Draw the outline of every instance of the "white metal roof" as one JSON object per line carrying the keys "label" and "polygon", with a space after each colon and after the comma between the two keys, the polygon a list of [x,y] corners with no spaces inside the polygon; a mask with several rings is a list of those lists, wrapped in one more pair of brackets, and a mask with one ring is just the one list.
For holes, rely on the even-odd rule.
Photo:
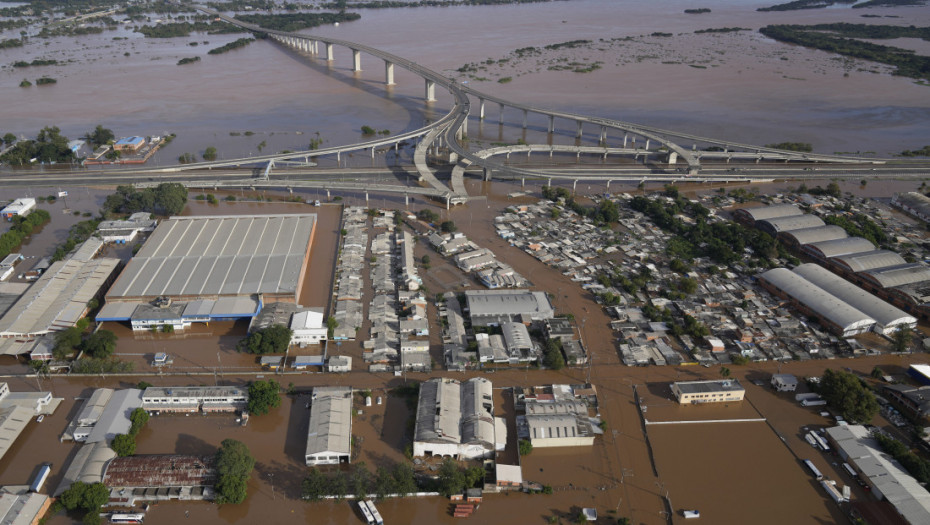
{"label": "white metal roof", "polygon": [[886,250],[875,250],[866,252],[856,253],[834,257],[832,261],[854,272],[859,272],[863,271],[907,264],[905,260],[898,254],[894,252]]}
{"label": "white metal roof", "polygon": [[785,268],[775,268],[764,273],[759,277],[795,300],[801,303],[819,316],[831,322],[841,328],[844,332],[859,329],[863,329],[875,324],[875,320],[859,310],[802,277]]}
{"label": "white metal roof", "polygon": [[764,220],[779,217],[803,215],[803,213],[795,204],[780,204],[778,205],[750,208],[742,208],[737,210],[749,216],[754,220]]}
{"label": "white metal roof", "polygon": [[918,319],[880,299],[872,294],[829,271],[815,264],[802,264],[793,270],[798,275],[872,318],[883,328],[900,325],[916,325]]}
{"label": "white metal roof", "polygon": [[884,288],[888,288],[896,286],[901,286],[917,282],[930,281],[930,268],[918,263],[912,263],[895,266],[864,271],[863,274]]}
{"label": "white metal roof", "polygon": [[844,229],[835,225],[826,225],[789,231],[784,234],[790,236],[800,245],[846,238],[848,235]]}
{"label": "white metal roof", "polygon": [[757,220],[757,226],[761,229],[776,233],[824,226],[825,224],[819,217],[812,215],[799,215],[795,216],[779,217],[762,220]]}
{"label": "white metal roof", "polygon": [[804,249],[822,258],[828,258],[855,253],[867,252],[875,250],[875,246],[869,241],[860,237],[849,237],[840,239],[810,243],[804,246]]}
{"label": "white metal roof", "polygon": [[340,454],[349,455],[351,450],[352,389],[348,387],[314,387],[306,451],[307,456],[319,454]]}

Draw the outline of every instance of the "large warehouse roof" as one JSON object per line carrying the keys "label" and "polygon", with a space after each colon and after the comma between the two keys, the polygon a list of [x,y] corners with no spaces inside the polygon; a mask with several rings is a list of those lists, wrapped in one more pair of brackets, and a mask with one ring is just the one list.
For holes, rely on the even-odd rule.
{"label": "large warehouse roof", "polygon": [[753,221],[764,220],[780,217],[795,216],[804,214],[795,204],[781,204],[779,205],[750,208],[742,208],[735,211],[738,216],[741,215],[745,218]]}
{"label": "large warehouse roof", "polygon": [[882,332],[887,332],[900,325],[916,326],[917,319],[901,310],[891,305],[868,292],[818,265],[812,264],[803,264],[794,269],[795,273],[853,307],[876,320]]}
{"label": "large warehouse roof", "polygon": [[848,233],[842,228],[835,225],[827,225],[825,226],[818,226],[785,232],[784,235],[792,239],[796,244],[800,245],[846,238]]}
{"label": "large warehouse roof", "polygon": [[296,293],[300,286],[300,279],[313,233],[316,214],[297,215],[214,216],[174,217],[161,223],[137,255],[133,257],[107,295],[107,299],[167,296],[205,296],[289,293]]}
{"label": "large warehouse roof", "polygon": [[800,215],[796,216],[781,217],[755,221],[758,228],[771,234],[776,234],[782,232],[825,226],[825,224],[819,217],[812,215]]}
{"label": "large warehouse roof", "polygon": [[775,268],[762,274],[760,278],[803,305],[816,314],[837,326],[844,332],[859,331],[874,324],[875,320],[864,313],[798,275],[785,268]]}
{"label": "large warehouse roof", "polygon": [[521,314],[529,315],[535,320],[541,320],[553,317],[553,310],[548,297],[545,292],[520,289],[512,290],[477,290],[465,292],[467,304],[471,316],[517,316]]}
{"label": "large warehouse roof", "polygon": [[415,430],[415,441],[460,444],[479,443],[493,449],[495,442],[495,431],[493,415],[492,388],[491,382],[483,378],[474,378],[462,383],[454,379],[437,378],[421,383]]}
{"label": "large warehouse roof", "polygon": [[923,219],[930,217],[930,198],[918,192],[908,192],[894,195],[892,202]]}
{"label": "large warehouse roof", "polygon": [[844,268],[853,272],[858,272],[906,264],[906,262],[901,256],[894,252],[886,250],[875,250],[871,251],[838,256],[831,259],[832,262]]}
{"label": "large warehouse roof", "polygon": [[352,389],[348,387],[314,387],[306,451],[306,455],[330,452],[347,455],[351,454]]}
{"label": "large warehouse roof", "polygon": [[817,258],[824,259],[855,253],[867,252],[875,250],[874,244],[866,239],[859,237],[849,237],[840,239],[812,243],[804,246],[803,250],[807,253]]}
{"label": "large warehouse roof", "polygon": [[908,284],[926,281],[930,281],[930,268],[918,263],[907,264],[864,271],[862,275],[868,279],[876,283],[884,288],[907,285]]}
{"label": "large warehouse roof", "polygon": [[119,264],[119,259],[105,258],[83,261],[73,258],[54,263],[18,301],[0,319],[0,335],[25,336],[33,336],[66,329],[74,325],[84,314],[87,309],[87,304],[107,282]]}

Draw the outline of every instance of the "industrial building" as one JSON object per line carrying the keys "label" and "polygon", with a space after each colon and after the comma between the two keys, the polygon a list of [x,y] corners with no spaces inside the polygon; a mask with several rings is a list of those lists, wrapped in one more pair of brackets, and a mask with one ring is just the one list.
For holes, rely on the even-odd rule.
{"label": "industrial building", "polygon": [[291,344],[295,344],[303,347],[309,344],[319,344],[327,339],[328,329],[324,322],[322,308],[312,308],[302,311],[296,312],[292,317],[290,323],[290,328],[292,332]]}
{"label": "industrial building", "polygon": [[774,237],[779,235],[780,233],[803,229],[826,226],[825,224],[819,217],[812,215],[805,214],[803,215],[782,217],[760,220],[755,221],[755,226],[762,231],[768,233]]}
{"label": "industrial building", "polygon": [[53,398],[51,392],[11,392],[7,383],[3,382],[0,386],[0,458],[2,458],[32,419],[37,416],[52,414],[61,402],[62,398]]}
{"label": "industrial building", "polygon": [[740,401],[745,397],[745,390],[737,379],[727,379],[725,380],[714,380],[679,382],[672,383],[671,388],[672,393],[680,404],[695,404]]}
{"label": "industrial building", "polygon": [[907,372],[909,376],[923,385],[930,385],[930,365],[924,364],[911,364],[909,367]]}
{"label": "industrial building", "polygon": [[142,395],[142,408],[148,411],[178,412],[195,413],[236,412],[246,408],[248,401],[248,389],[234,386],[189,386],[185,387],[147,387]]}
{"label": "industrial building", "polygon": [[506,322],[519,322],[525,324],[529,324],[534,321],[541,321],[554,317],[554,310],[546,292],[521,289],[512,290],[474,290],[465,292],[466,302],[473,326],[496,326]]}
{"label": "industrial building", "polygon": [[305,460],[307,466],[350,463],[351,459],[352,398],[352,389],[348,387],[314,387],[311,405]]}
{"label": "industrial building", "polygon": [[834,225],[825,225],[782,232],[781,235],[784,242],[793,248],[797,248],[804,245],[820,242],[843,239],[848,237],[847,233],[842,227]]}
{"label": "industrial building", "polygon": [[91,238],[78,248],[70,258],[53,263],[39,278],[0,319],[0,343],[0,353],[9,354],[25,353],[31,350],[31,346],[12,343],[31,341],[40,336],[72,327],[87,313],[89,301],[99,296],[100,292],[111,282],[120,261],[114,258],[93,258],[102,246],[102,240]]}
{"label": "industrial building", "polygon": [[930,281],[930,267],[917,263],[908,263],[900,265],[873,269],[864,271],[858,274],[859,278],[864,282],[879,288],[885,289],[928,281]]}
{"label": "industrial building", "polygon": [[113,150],[121,152],[135,152],[142,148],[145,144],[145,138],[138,136],[132,136],[119,139],[113,145]]}
{"label": "industrial building", "polygon": [[877,323],[874,319],[819,287],[814,285],[801,276],[785,268],[776,268],[759,275],[760,282],[765,289],[777,296],[787,298],[803,312],[816,317],[818,321],[830,330],[844,337],[852,336],[869,331]]}
{"label": "industrial building", "polygon": [[875,320],[874,331],[885,335],[890,334],[905,326],[916,329],[917,319],[892,305],[824,268],[814,264],[802,264],[793,270],[794,273],[871,318]]}
{"label": "industrial building", "polygon": [[904,193],[897,193],[893,195],[891,203],[907,213],[923,221],[930,221],[930,198],[918,192],[908,192]]}
{"label": "industrial building", "polygon": [[492,383],[485,378],[475,378],[462,382],[446,378],[435,378],[421,383],[416,417],[413,456],[438,456],[459,459],[480,459],[493,457],[497,450],[503,450],[506,443],[506,426],[502,418],[494,418]]}
{"label": "industrial building", "polygon": [[857,253],[873,251],[876,249],[872,242],[860,237],[847,237],[845,238],[815,242],[806,244],[801,247],[801,252],[819,261],[825,261],[831,258]]}
{"label": "industrial building", "polygon": [[46,495],[35,492],[27,492],[25,486],[18,490],[14,487],[0,487],[0,522],[4,525],[34,525],[39,523],[53,501]]}
{"label": "industrial building", "polygon": [[930,493],[896,461],[886,454],[864,425],[849,425],[826,428],[827,440],[838,452],[841,459],[852,466],[859,477],[871,487],[871,492],[877,499],[886,501],[892,505],[904,522],[913,525],[930,523]]}
{"label": "industrial building", "polygon": [[922,419],[930,417],[930,386],[925,385],[917,387],[904,384],[888,384],[883,386],[883,393],[897,402],[904,412],[908,413],[912,418]]}
{"label": "industrial building", "polygon": [[217,480],[214,456],[160,455],[136,455],[124,457],[115,457],[106,464],[102,481],[110,491],[110,505],[134,506],[138,502],[148,501],[187,500],[212,500],[215,496],[214,486]]}
{"label": "industrial building", "polygon": [[733,215],[734,219],[748,226],[754,226],[756,221],[763,220],[767,220],[781,217],[798,216],[804,214],[795,204],[782,204],[778,205],[750,208],[743,208],[734,210]]}
{"label": "industrial building", "polygon": [[62,440],[73,440],[79,442],[95,443],[100,442],[109,443],[116,435],[128,433],[131,426],[130,416],[134,409],[142,407],[142,390],[136,389],[115,390],[103,388],[94,391],[84,402],[79,413],[69,424],[62,435]]}
{"label": "industrial building", "polygon": [[599,426],[600,420],[588,416],[588,409],[586,404],[579,400],[565,401],[537,401],[525,401],[525,416],[518,416],[518,434],[529,439],[534,448],[538,447],[587,446],[593,445],[595,436],[603,433]]}
{"label": "industrial building", "polygon": [[864,252],[855,253],[833,257],[828,260],[830,266],[845,274],[850,275],[860,272],[876,269],[907,264],[905,260],[897,253],[886,250],[873,250]]}
{"label": "industrial building", "polygon": [[182,329],[196,323],[250,319],[257,315],[265,302],[298,302],[309,262],[309,252],[315,234],[316,214],[295,215],[213,216],[172,217],[158,225],[138,254],[134,256],[106,295],[106,303],[97,316],[97,321],[129,321],[135,330],[145,330],[152,326],[167,325]]}
{"label": "industrial building", "polygon": [[154,231],[158,223],[157,220],[151,219],[151,215],[146,212],[140,212],[130,215],[127,219],[121,220],[102,221],[98,224],[97,233],[102,241],[120,244],[124,244],[132,241],[140,232],[149,232]]}
{"label": "industrial building", "polygon": [[33,198],[17,198],[11,203],[0,210],[0,216],[9,221],[16,216],[25,216],[31,213],[36,207],[36,200]]}

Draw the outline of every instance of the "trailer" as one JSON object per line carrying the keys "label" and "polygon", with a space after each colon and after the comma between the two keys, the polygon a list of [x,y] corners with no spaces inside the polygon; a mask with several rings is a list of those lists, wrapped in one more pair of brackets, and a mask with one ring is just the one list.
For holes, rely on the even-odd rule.
{"label": "trailer", "polygon": [[44,463],[41,467],[39,471],[34,479],[31,484],[29,491],[35,493],[39,492],[50,474],[51,466],[49,463]]}
{"label": "trailer", "polygon": [[830,446],[823,437],[816,433],[812,433],[814,438],[817,442],[821,449],[826,452],[830,452]]}
{"label": "trailer", "polygon": [[817,441],[814,437],[812,432],[808,432],[808,433],[804,435],[805,439],[811,446],[815,448],[819,448]]}
{"label": "trailer", "polygon": [[810,406],[821,406],[827,404],[827,400],[820,398],[814,398],[810,399],[805,399],[801,401],[801,406],[807,407]]}
{"label": "trailer", "polygon": [[685,519],[693,519],[700,518],[700,512],[697,510],[683,510],[683,515]]}
{"label": "trailer", "polygon": [[821,485],[834,502],[839,503],[847,502],[849,500],[844,497],[842,493],[836,488],[836,482],[831,480],[825,480],[820,481]]}
{"label": "trailer", "polygon": [[367,499],[365,502],[369,510],[373,520],[372,523],[375,525],[383,525],[384,521],[382,517],[376,507],[373,501]]}
{"label": "trailer", "polygon": [[808,468],[817,480],[820,481],[824,479],[822,474],[813,463],[811,460],[806,459],[802,461]]}
{"label": "trailer", "polygon": [[855,479],[858,479],[858,474],[849,464],[844,462],[842,465],[843,469],[852,477]]}

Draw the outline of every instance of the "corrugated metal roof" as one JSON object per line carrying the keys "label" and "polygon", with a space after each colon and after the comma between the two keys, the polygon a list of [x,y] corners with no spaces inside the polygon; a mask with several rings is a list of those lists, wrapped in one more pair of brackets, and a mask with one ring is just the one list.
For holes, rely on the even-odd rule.
{"label": "corrugated metal roof", "polygon": [[828,258],[850,254],[871,251],[875,250],[875,246],[869,241],[860,237],[849,237],[840,239],[810,243],[804,246],[804,250],[811,252],[820,257],[824,258]]}
{"label": "corrugated metal roof", "polygon": [[106,467],[103,482],[108,488],[135,487],[180,487],[211,486],[215,483],[217,475],[214,465],[214,456],[158,455],[138,455],[113,458]]}
{"label": "corrugated metal roof", "polygon": [[290,215],[220,216],[198,217],[174,217],[160,223],[142,249],[130,262],[110,291],[107,297],[144,297],[164,295],[243,295],[261,293],[288,293],[297,291],[303,260],[309,249],[310,239],[316,220],[316,214]]}
{"label": "corrugated metal roof", "polygon": [[792,238],[800,245],[842,239],[848,237],[846,231],[841,227],[834,225],[825,225],[806,228],[784,232],[785,235]]}
{"label": "corrugated metal roof", "polygon": [[797,274],[872,318],[883,328],[904,324],[915,325],[918,319],[884,301],[863,289],[819,266],[814,264],[803,264],[792,270]]}
{"label": "corrugated metal roof", "polygon": [[349,455],[351,451],[352,389],[348,387],[314,387],[306,451],[307,456],[330,453]]}
{"label": "corrugated metal roof", "polygon": [[761,229],[775,233],[805,229],[824,226],[825,224],[819,217],[812,215],[800,215],[796,216],[778,217],[775,218],[756,221],[756,225]]}
{"label": "corrugated metal roof", "polygon": [[832,258],[832,261],[837,263],[853,272],[859,272],[867,270],[884,268],[894,266],[899,266],[907,263],[901,256],[894,252],[886,250],[875,250],[871,251],[845,255]]}
{"label": "corrugated metal roof", "polygon": [[888,288],[896,286],[901,286],[917,282],[930,281],[930,268],[918,263],[914,263],[863,271],[862,274],[874,281],[884,288]]}
{"label": "corrugated metal roof", "polygon": [[754,220],[765,220],[778,217],[795,216],[804,214],[795,204],[781,204],[779,205],[750,208],[742,208],[738,210],[749,216]]}
{"label": "corrugated metal roof", "polygon": [[759,278],[768,282],[821,317],[840,327],[844,332],[867,327],[875,323],[874,319],[797,274],[785,268],[776,268],[761,274]]}

